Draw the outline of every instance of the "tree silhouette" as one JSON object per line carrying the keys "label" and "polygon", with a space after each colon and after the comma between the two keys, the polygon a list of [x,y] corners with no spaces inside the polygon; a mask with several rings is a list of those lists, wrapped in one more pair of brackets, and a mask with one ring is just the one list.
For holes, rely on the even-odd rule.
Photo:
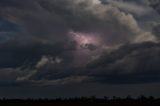
{"label": "tree silhouette", "polygon": [[87,97],[83,96],[81,97],[67,98],[63,99],[65,98],[50,99],[44,98],[46,99],[34,99],[30,98],[26,99],[8,99],[4,98],[0,99],[0,106],[5,106],[2,104],[7,104],[11,103],[16,105],[17,104],[31,104],[31,106],[33,105],[40,104],[50,104],[54,105],[59,104],[69,104],[70,106],[79,104],[78,106],[81,104],[81,105],[86,104],[96,106],[94,105],[99,106],[99,104],[110,105],[108,106],[115,104],[122,104],[122,105],[126,104],[130,105],[135,104],[141,104],[141,106],[146,106],[150,104],[150,105],[155,104],[159,104],[160,106],[160,98],[155,99],[153,96],[146,97],[143,95],[141,95],[135,99],[133,98],[131,98],[133,97],[129,95],[125,98],[122,98],[114,96],[110,99],[106,96],[105,96],[102,98],[96,98],[96,96]]}

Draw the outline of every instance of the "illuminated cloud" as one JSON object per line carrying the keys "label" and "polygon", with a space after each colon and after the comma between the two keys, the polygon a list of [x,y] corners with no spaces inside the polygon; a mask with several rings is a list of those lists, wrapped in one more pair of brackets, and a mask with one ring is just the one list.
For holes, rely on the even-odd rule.
{"label": "illuminated cloud", "polygon": [[[113,1],[109,0],[55,0],[29,0],[25,1],[19,0],[0,0],[0,7],[0,26],[0,39],[0,61],[1,75],[7,76],[6,78],[12,82],[24,85],[24,84],[33,85],[44,85],[45,82],[54,85],[59,83],[63,84],[70,83],[96,82],[115,83],[136,83],[151,82],[145,79],[154,78],[150,80],[155,82],[154,76],[160,75],[156,70],[160,69],[158,65],[156,64],[148,68],[143,68],[149,65],[153,61],[154,63],[158,62],[159,56],[157,55],[159,52],[159,40],[156,33],[152,32],[153,25],[150,26],[150,23],[156,23],[158,18],[152,18],[157,15],[153,9],[144,0],[135,1],[117,0]],[[137,76],[137,70],[141,70],[144,69],[141,73],[144,78],[139,78],[139,73]],[[113,79],[114,74],[118,79],[124,79],[119,82]],[[8,77],[13,75],[9,73],[14,73],[14,81]],[[150,72],[153,76],[149,76],[148,69],[156,71]],[[141,21],[146,19],[149,24],[143,21]],[[143,63],[143,65],[140,65],[139,61]],[[90,67],[95,67],[95,69],[90,69]],[[152,12],[153,17],[149,16]],[[2,28],[5,23],[6,27]],[[144,61],[139,57],[143,57]],[[108,80],[104,78],[108,76]],[[7,70],[4,74],[4,69]],[[131,79],[135,76],[136,79]],[[3,82],[7,81],[5,78]],[[152,58],[151,56],[156,56]]]}

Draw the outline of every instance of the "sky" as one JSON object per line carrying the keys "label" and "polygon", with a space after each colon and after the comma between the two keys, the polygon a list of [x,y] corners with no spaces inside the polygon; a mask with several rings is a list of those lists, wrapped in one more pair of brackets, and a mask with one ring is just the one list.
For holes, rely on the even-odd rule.
{"label": "sky", "polygon": [[124,97],[128,95],[135,96],[142,95],[160,97],[160,46],[160,5],[159,1],[153,0],[0,0],[0,94],[0,98],[53,98],[64,97],[87,96],[95,96],[100,97],[107,96],[111,97],[116,96]]}

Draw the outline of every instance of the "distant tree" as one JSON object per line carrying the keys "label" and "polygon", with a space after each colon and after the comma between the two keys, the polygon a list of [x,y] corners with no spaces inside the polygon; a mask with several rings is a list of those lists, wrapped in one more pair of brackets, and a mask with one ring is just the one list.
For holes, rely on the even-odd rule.
{"label": "distant tree", "polygon": [[126,98],[126,100],[133,100],[132,96],[130,95],[129,94]]}
{"label": "distant tree", "polygon": [[113,96],[113,98],[111,99],[115,100],[119,100],[121,98],[119,97]]}
{"label": "distant tree", "polygon": [[151,102],[152,101],[156,99],[152,96],[148,96],[150,97],[148,98]]}
{"label": "distant tree", "polygon": [[148,99],[143,95],[142,95],[137,98],[142,101],[144,101]]}
{"label": "distant tree", "polygon": [[88,98],[84,96],[83,95],[80,99],[84,101],[88,99]]}
{"label": "distant tree", "polygon": [[95,100],[96,98],[96,96],[91,96],[90,99]]}
{"label": "distant tree", "polygon": [[110,97],[104,96],[104,100],[108,100],[109,98]]}

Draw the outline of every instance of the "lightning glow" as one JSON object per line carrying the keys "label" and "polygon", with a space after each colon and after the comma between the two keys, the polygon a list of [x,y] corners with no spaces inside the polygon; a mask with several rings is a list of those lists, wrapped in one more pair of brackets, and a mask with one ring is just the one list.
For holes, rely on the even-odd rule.
{"label": "lightning glow", "polygon": [[78,46],[88,45],[91,44],[96,46],[100,45],[100,41],[98,37],[97,37],[93,34],[84,33],[74,32],[70,32],[71,38],[77,42]]}

